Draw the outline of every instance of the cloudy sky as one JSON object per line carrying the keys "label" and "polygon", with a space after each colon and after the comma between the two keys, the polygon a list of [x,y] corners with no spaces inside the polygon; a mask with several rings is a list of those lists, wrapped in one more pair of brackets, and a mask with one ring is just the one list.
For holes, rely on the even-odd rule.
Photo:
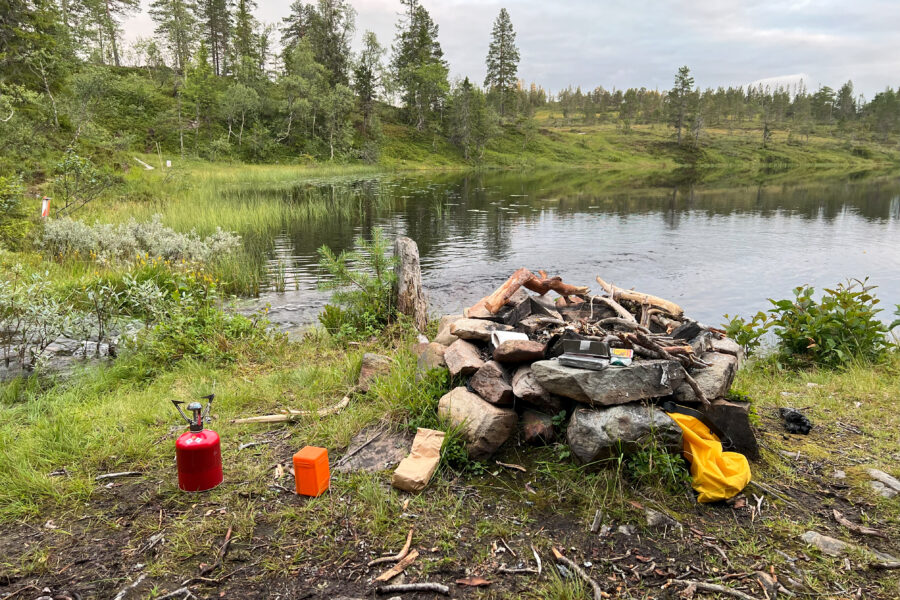
{"label": "cloudy sky", "polygon": [[[467,75],[480,82],[484,76],[484,61],[492,23],[502,6],[510,12],[521,54],[519,74],[527,82],[534,81],[553,91],[571,84],[591,88],[601,84],[608,89],[629,87],[670,88],[675,70],[684,63],[690,66],[699,86],[737,85],[787,76],[787,82],[802,76],[810,89],[824,84],[836,87],[851,78],[858,92],[869,98],[887,86],[900,86],[900,0],[889,0],[555,0],[421,0],[441,29],[439,38],[454,76]],[[357,42],[365,29],[373,30],[385,46],[391,43],[400,6],[399,0],[351,0],[357,11]],[[278,23],[288,10],[290,0],[258,0],[257,17],[263,22]],[[153,34],[153,21],[143,12],[125,22],[127,39]]]}

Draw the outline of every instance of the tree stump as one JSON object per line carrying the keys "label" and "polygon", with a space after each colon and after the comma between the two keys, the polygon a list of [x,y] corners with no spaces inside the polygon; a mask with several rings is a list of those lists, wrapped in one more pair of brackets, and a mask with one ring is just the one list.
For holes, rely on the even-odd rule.
{"label": "tree stump", "polygon": [[424,331],[427,321],[427,304],[422,283],[418,249],[416,242],[407,237],[397,237],[394,243],[393,251],[397,261],[395,268],[396,278],[395,291],[396,303],[398,312],[411,317],[417,330]]}

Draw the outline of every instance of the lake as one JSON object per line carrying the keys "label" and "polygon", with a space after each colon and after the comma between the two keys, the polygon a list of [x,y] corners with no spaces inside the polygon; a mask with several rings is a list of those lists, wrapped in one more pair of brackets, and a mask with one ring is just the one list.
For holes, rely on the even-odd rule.
{"label": "lake", "polygon": [[609,174],[572,170],[543,173],[500,172],[393,176],[299,184],[293,189],[254,190],[274,205],[299,202],[313,195],[346,202],[331,216],[283,221],[279,227],[243,235],[265,270],[259,304],[271,304],[271,318],[285,327],[314,322],[328,294],[318,290],[317,248],[325,244],[337,251],[352,247],[354,238],[378,225],[390,236],[406,235],[417,241],[432,314],[456,313],[489,293],[520,266],[561,276],[568,283],[599,289],[594,278],[598,275],[619,286],[665,297],[682,305],[689,315],[711,325],[721,324],[725,314],[747,315],[768,308],[767,298],[789,298],[797,285],[831,286],[848,278],[870,277],[888,317],[900,299],[900,177],[831,176],[826,180],[796,183],[781,180],[745,185],[640,182],[618,180]]}

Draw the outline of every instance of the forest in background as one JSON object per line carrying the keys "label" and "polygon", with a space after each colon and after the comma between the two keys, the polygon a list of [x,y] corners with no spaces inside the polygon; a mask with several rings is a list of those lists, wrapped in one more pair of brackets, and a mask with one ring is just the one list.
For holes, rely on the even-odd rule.
{"label": "forest in background", "polygon": [[155,36],[125,46],[122,40],[122,19],[140,8],[138,0],[7,0],[0,23],[0,175],[7,181],[40,182],[71,169],[111,164],[121,152],[165,153],[190,158],[268,163],[332,161],[377,163],[404,143],[456,154],[462,163],[481,164],[492,143],[527,152],[553,127],[605,125],[624,135],[641,126],[665,129],[668,146],[702,149],[712,132],[752,131],[760,148],[767,149],[777,132],[784,144],[802,146],[813,136],[839,141],[851,155],[868,159],[873,147],[895,149],[900,133],[900,95],[890,87],[868,100],[856,94],[851,81],[835,89],[744,87],[698,89],[688,67],[678,68],[672,89],[584,90],[572,87],[551,93],[536,83],[524,84],[513,22],[508,12],[502,8],[485,43],[487,75],[483,82],[449,78],[449,67],[441,48],[438,25],[418,0],[403,0],[393,41],[379,40],[368,30],[357,53],[350,46],[358,26],[352,3],[346,0],[295,1],[280,25],[260,23],[253,0],[153,0],[149,10],[156,24]]}

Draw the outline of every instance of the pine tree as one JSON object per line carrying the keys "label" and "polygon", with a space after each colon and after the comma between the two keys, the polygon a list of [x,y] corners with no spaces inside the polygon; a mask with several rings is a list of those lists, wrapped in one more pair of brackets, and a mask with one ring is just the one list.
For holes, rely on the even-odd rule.
{"label": "pine tree", "polygon": [[256,8],[256,0],[237,0],[234,15],[234,25],[232,33],[233,74],[239,81],[246,82],[256,80],[261,73],[261,69],[257,30],[258,22],[252,13]]}
{"label": "pine tree", "polygon": [[191,48],[195,40],[196,28],[196,21],[195,16],[197,7],[193,0],[153,0],[150,6],[149,13],[157,25],[155,32],[165,40],[166,45],[173,56],[176,70],[183,72],[191,55]]}
{"label": "pine tree", "polygon": [[392,68],[396,84],[401,93],[402,102],[409,118],[419,131],[424,130],[433,114],[441,109],[449,87],[447,80],[448,68],[438,39],[438,26],[434,23],[426,9],[416,0],[400,0],[406,8],[405,16],[398,24],[398,31],[393,49]]}
{"label": "pine tree", "polygon": [[291,51],[302,39],[305,39],[308,34],[311,22],[315,18],[313,6],[301,0],[294,0],[290,7],[290,14],[286,17],[282,18],[281,39],[282,48],[285,55]]}
{"label": "pine tree", "polygon": [[487,73],[484,86],[498,98],[499,111],[501,119],[505,116],[512,101],[517,81],[517,71],[519,59],[519,51],[515,43],[516,35],[506,8],[501,8],[500,12],[493,25],[491,41],[486,59]]}
{"label": "pine tree", "polygon": [[232,23],[232,0],[198,0],[196,18],[205,41],[215,76],[223,75],[228,72],[228,56],[231,39]]}
{"label": "pine tree", "polygon": [[677,130],[677,143],[681,145],[682,139],[682,130],[686,122],[687,110],[689,101],[689,97],[693,91],[694,80],[687,66],[682,66],[678,71],[675,78],[674,86],[669,93],[669,99],[672,110],[671,115]]}
{"label": "pine tree", "polygon": [[489,106],[484,93],[465,78],[453,91],[449,111],[449,134],[451,141],[463,151],[464,157],[467,161],[477,154],[478,159],[482,159],[485,147],[495,132],[496,115]]}
{"label": "pine tree", "polygon": [[363,117],[363,133],[367,132],[371,125],[372,117],[382,78],[382,60],[385,50],[379,43],[375,34],[367,30],[363,39],[363,48],[354,66],[354,88],[357,94]]}

